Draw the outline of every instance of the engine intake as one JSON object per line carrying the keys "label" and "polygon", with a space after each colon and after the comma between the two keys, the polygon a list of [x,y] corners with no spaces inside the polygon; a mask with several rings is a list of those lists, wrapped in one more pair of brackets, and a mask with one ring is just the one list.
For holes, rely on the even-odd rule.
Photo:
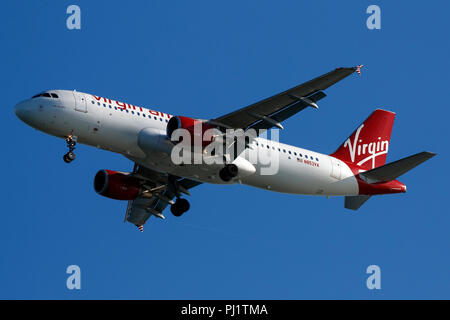
{"label": "engine intake", "polygon": [[238,167],[234,164],[227,164],[226,166],[219,171],[219,175],[222,180],[226,182],[229,182],[230,180],[238,175]]}
{"label": "engine intake", "polygon": [[112,199],[121,200],[134,200],[139,196],[140,192],[140,185],[138,180],[130,176],[129,174],[110,170],[99,170],[95,176],[94,181],[94,188],[97,193],[101,195]]}
{"label": "engine intake", "polygon": [[254,165],[247,160],[241,157],[237,157],[231,164],[228,164],[219,171],[219,176],[223,182],[228,182],[232,180],[232,179],[236,178],[240,179],[253,174],[257,171]]}

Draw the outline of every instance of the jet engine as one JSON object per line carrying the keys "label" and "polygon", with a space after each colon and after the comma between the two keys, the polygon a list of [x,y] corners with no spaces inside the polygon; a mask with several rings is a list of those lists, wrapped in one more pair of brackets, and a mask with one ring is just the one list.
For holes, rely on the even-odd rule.
{"label": "jet engine", "polygon": [[166,133],[168,138],[174,143],[181,142],[182,139],[173,139],[172,135],[176,129],[185,129],[189,134],[192,147],[195,144],[201,144],[202,148],[206,146],[212,142],[212,137],[206,138],[204,141],[204,132],[210,129],[216,128],[215,126],[208,124],[205,120],[195,119],[187,117],[181,116],[173,116],[169,121],[167,125]]}
{"label": "jet engine", "polygon": [[219,172],[219,176],[224,182],[228,182],[235,178],[239,179],[253,174],[257,171],[254,165],[247,160],[241,157],[238,157],[230,164],[225,165]]}
{"label": "jet engine", "polygon": [[141,188],[139,182],[139,180],[132,177],[127,173],[120,172],[109,170],[99,170],[95,176],[94,181],[94,188],[97,193],[101,195],[112,199],[121,200],[134,200],[139,196]]}

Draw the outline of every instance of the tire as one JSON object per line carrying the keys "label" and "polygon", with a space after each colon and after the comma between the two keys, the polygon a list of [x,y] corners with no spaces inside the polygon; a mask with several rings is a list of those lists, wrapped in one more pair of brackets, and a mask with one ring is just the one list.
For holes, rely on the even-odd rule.
{"label": "tire", "polygon": [[188,201],[188,200],[181,198],[177,200],[177,202],[180,208],[183,213],[188,211],[190,209],[190,205]]}
{"label": "tire", "polygon": [[76,156],[74,152],[68,152],[66,155],[67,158],[71,161],[75,160]]}
{"label": "tire", "polygon": [[67,156],[67,155],[66,153],[63,157],[64,162],[67,163],[69,163],[73,160],[70,160]]}
{"label": "tire", "polygon": [[172,204],[170,209],[172,214],[177,217],[181,216],[184,213],[189,210],[190,206],[189,202],[185,199],[177,199],[175,203],[173,205]]}
{"label": "tire", "polygon": [[170,209],[172,214],[177,217],[181,216],[183,213],[177,205],[176,203],[172,205],[171,205]]}

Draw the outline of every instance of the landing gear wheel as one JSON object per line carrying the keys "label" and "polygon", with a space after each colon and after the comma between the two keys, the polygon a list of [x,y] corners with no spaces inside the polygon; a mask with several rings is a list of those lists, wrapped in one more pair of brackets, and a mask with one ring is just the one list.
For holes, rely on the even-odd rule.
{"label": "landing gear wheel", "polygon": [[189,202],[186,199],[178,198],[175,203],[171,205],[171,208],[170,208],[173,215],[177,217],[181,216],[182,214],[189,210],[190,206]]}
{"label": "landing gear wheel", "polygon": [[71,161],[75,160],[76,156],[74,152],[68,152],[66,155],[67,158]]}
{"label": "landing gear wheel", "polygon": [[63,160],[67,163],[69,163],[74,160],[75,160],[76,157],[75,153],[71,152],[66,153],[63,157]]}
{"label": "landing gear wheel", "polygon": [[63,160],[67,163],[69,163],[74,160],[75,160],[76,156],[74,152],[73,151],[75,148],[77,137],[76,137],[71,134],[64,140],[66,140],[67,146],[69,150],[70,151],[63,156]]}

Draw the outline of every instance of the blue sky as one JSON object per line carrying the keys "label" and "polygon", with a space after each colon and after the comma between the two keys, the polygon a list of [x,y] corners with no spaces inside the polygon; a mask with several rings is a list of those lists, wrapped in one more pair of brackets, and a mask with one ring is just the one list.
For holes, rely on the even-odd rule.
{"label": "blue sky", "polygon": [[[348,1],[11,1],[2,3],[0,25],[3,114],[0,127],[2,146],[2,214],[0,226],[0,298],[117,299],[385,299],[450,298],[450,244],[448,198],[448,152],[449,82],[448,2]],[[399,179],[408,186],[407,194],[372,198],[357,213],[344,210],[342,197],[325,198],[278,194],[242,186],[202,185],[192,191],[191,210],[180,219],[167,212],[165,221],[151,219],[142,234],[132,225],[122,223],[126,204],[101,197],[95,193],[91,184],[97,169],[131,170],[133,164],[122,156],[78,145],[77,160],[68,166],[61,159],[66,151],[64,141],[36,131],[18,120],[13,113],[13,104],[45,89],[75,89],[171,113],[207,119],[216,117],[284,90],[340,66],[364,65],[362,76],[353,75],[326,91],[319,110],[306,110],[285,122],[280,141],[330,154],[375,107],[397,112],[387,161],[392,161],[426,149],[439,155]],[[73,264],[81,266],[82,290],[66,289],[66,266]],[[81,6],[81,30],[66,29],[66,7],[72,3]],[[366,289],[366,267],[373,264],[381,266],[381,291]],[[381,7],[381,30],[368,30],[366,8],[372,3]]]}

